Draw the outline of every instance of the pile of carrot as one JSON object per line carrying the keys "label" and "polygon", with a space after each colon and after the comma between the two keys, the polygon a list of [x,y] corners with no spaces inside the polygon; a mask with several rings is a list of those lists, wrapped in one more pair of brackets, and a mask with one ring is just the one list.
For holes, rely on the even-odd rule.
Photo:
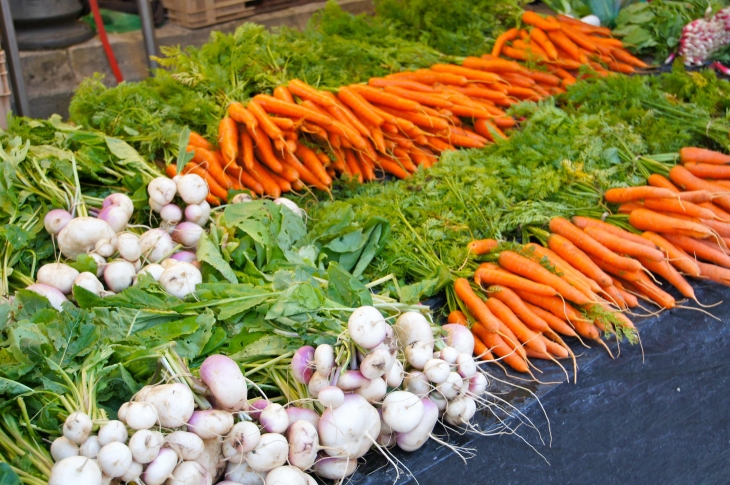
{"label": "pile of carrot", "polygon": [[[302,190],[306,185],[326,191],[336,176],[347,176],[360,182],[375,180],[377,171],[404,178],[421,167],[430,167],[442,152],[459,148],[481,148],[499,138],[507,138],[504,131],[514,127],[517,122],[502,109],[522,100],[537,100],[563,91],[563,80],[549,73],[531,70],[513,61],[468,57],[462,65],[438,64],[428,69],[399,73],[340,88],[337,93],[317,89],[299,80],[277,87],[271,95],[257,95],[246,105],[236,102],[229,105],[226,116],[220,123],[217,150],[200,135],[192,133],[187,150],[195,155],[182,171],[203,174],[211,187],[212,202],[226,201],[228,189],[241,190],[246,189],[257,195],[278,197],[285,192]],[[173,175],[177,169],[173,164],[167,171]]]}
{"label": "pile of carrot", "polygon": [[628,74],[634,73],[636,68],[647,68],[646,63],[628,53],[620,40],[612,38],[610,29],[603,27],[596,27],[562,15],[545,17],[527,10],[522,16],[522,22],[526,25],[526,29],[512,28],[497,38],[491,56],[496,59],[501,55],[514,60],[534,62],[543,65],[552,73],[558,76],[569,84],[575,82],[578,70],[584,65],[591,66],[598,75],[608,75],[610,71]]}

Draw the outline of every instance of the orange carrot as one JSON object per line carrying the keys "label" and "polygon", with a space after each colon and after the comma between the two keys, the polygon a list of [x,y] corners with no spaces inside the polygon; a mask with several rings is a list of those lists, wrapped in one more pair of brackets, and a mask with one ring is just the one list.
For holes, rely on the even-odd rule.
{"label": "orange carrot", "polygon": [[273,171],[276,173],[280,173],[284,170],[282,164],[274,154],[272,144],[271,146],[271,141],[263,129],[262,130],[258,130],[253,133],[250,133],[255,144],[255,149],[259,151],[261,156],[260,161]]}
{"label": "orange carrot", "polygon": [[502,271],[489,269],[481,267],[475,272],[474,280],[478,285],[483,286],[483,284],[504,286],[516,290],[523,290],[540,295],[551,296],[559,294],[553,287],[540,283],[535,282],[517,275]]}
{"label": "orange carrot", "polygon": [[454,310],[449,314],[447,319],[448,323],[452,324],[454,323],[465,326],[468,326],[468,322],[466,317],[464,313],[458,310]]}
{"label": "orange carrot", "polygon": [[656,285],[650,278],[643,273],[640,273],[638,281],[633,282],[635,287],[643,294],[662,308],[670,309],[676,307],[676,302],[674,298]]}
{"label": "orange carrot", "polygon": [[[583,251],[621,269],[632,271],[637,271],[641,270],[641,265],[635,260],[623,257],[616,254],[576,227],[566,219],[557,217],[552,219],[549,224],[551,231],[562,236],[567,239]],[[556,252],[567,260],[570,261],[558,251],[550,247]]]}
{"label": "orange carrot", "polygon": [[253,167],[254,152],[253,151],[253,140],[247,131],[242,129],[239,134],[239,138],[241,143],[241,148],[240,152],[244,167],[249,170]]}
{"label": "orange carrot", "polygon": [[661,236],[653,232],[647,232],[642,233],[642,236],[656,244],[661,250],[665,252],[668,261],[680,270],[692,276],[700,276],[700,271],[694,259],[689,256],[683,249],[677,247]]}
{"label": "orange carrot", "polygon": [[584,305],[591,302],[585,295],[569,284],[564,280],[543,267],[539,264],[512,251],[502,251],[499,256],[499,264],[507,270],[536,282],[553,288],[566,299],[580,305]]}
{"label": "orange carrot", "polygon": [[203,148],[209,150],[213,150],[213,145],[209,142],[199,134],[195,132],[191,131],[188,143],[191,146]]}
{"label": "orange carrot", "polygon": [[[251,100],[248,105],[247,108],[257,120],[259,125],[266,135],[273,140],[284,139],[281,131],[273,122],[271,118],[260,104],[255,100]],[[254,136],[254,133],[250,133]]]}
{"label": "orange carrot", "polygon": [[604,291],[608,297],[607,299],[615,304],[619,307],[624,310],[630,307],[623,297],[618,288],[614,285],[611,286],[604,288]]}
{"label": "orange carrot", "polygon": [[693,162],[696,163],[702,163],[716,165],[722,165],[730,163],[730,155],[726,155],[716,151],[701,148],[691,147],[685,147],[679,150],[681,164]]}
{"label": "orange carrot", "polygon": [[627,240],[653,248],[657,246],[650,241],[636,234],[631,233],[618,227],[600,220],[579,216],[575,216],[570,219],[573,224],[577,227],[584,229],[587,227],[593,227],[601,229],[609,233]]}
{"label": "orange carrot", "polygon": [[295,102],[292,94],[286,86],[280,85],[275,88],[273,92],[273,96],[277,99],[290,103],[294,104]]}
{"label": "orange carrot", "polygon": [[263,186],[265,194],[274,198],[277,198],[281,196],[281,189],[277,182],[270,176],[270,172],[266,170],[256,158],[254,158],[252,168],[246,170]]}
{"label": "orange carrot", "polygon": [[715,247],[702,241],[685,236],[665,233],[661,235],[673,245],[684,250],[690,255],[730,269],[730,258],[719,246]]}
{"label": "orange carrot", "polygon": [[724,165],[717,165],[705,163],[687,162],[683,164],[689,172],[698,177],[708,179],[730,179],[730,166]]}
{"label": "orange carrot", "polygon": [[308,100],[325,107],[329,107],[334,105],[334,101],[313,87],[297,79],[289,80],[288,88],[291,94],[295,95],[304,100]]}
{"label": "orange carrot", "polygon": [[609,287],[612,283],[611,278],[598,267],[582,250],[577,247],[569,240],[558,234],[552,234],[547,238],[548,247],[562,258],[573,267],[590,279],[594,280],[602,287]]}
{"label": "orange carrot", "polygon": [[493,355],[482,341],[472,330],[472,334],[474,339],[474,355],[479,357],[482,361],[494,361],[495,359]]}
{"label": "orange carrot", "polygon": [[507,135],[490,121],[486,119],[479,119],[474,122],[474,128],[477,133],[491,141],[495,141],[495,138],[507,139]]}
{"label": "orange carrot", "polygon": [[594,340],[600,338],[600,333],[597,327],[593,323],[586,319],[574,308],[568,303],[558,297],[543,296],[532,293],[521,291],[516,291],[519,297],[524,301],[546,310],[561,319],[565,319],[573,325],[578,334],[586,338]]}
{"label": "orange carrot", "polygon": [[237,122],[245,125],[250,132],[256,131],[258,127],[258,122],[252,113],[248,110],[239,102],[234,102],[229,105],[227,112],[230,117]]}
{"label": "orange carrot", "polygon": [[359,93],[347,87],[341,87],[338,93],[338,97],[342,103],[346,105],[363,121],[376,126],[380,126],[385,122],[384,118],[375,112],[371,104],[366,101]]}
{"label": "orange carrot", "polygon": [[730,286],[730,270],[718,266],[700,262],[697,262],[698,268],[699,266],[701,272],[701,276],[709,279],[718,283],[728,286]]}
{"label": "orange carrot", "polygon": [[671,191],[672,190],[648,186],[640,186],[636,187],[613,188],[606,191],[604,195],[605,200],[610,203],[620,204],[622,203],[653,198],[672,198],[675,194]]}
{"label": "orange carrot", "polygon": [[466,306],[473,317],[490,333],[496,333],[499,331],[500,323],[498,319],[492,314],[482,299],[477,296],[472,289],[468,280],[464,278],[459,278],[454,283],[454,289],[457,296]]}
{"label": "orange carrot", "polygon": [[647,180],[649,184],[654,187],[663,188],[667,189],[675,193],[679,193],[680,191],[671,181],[662,175],[658,174],[652,174]]}
{"label": "orange carrot", "polygon": [[541,264],[547,262],[553,266],[558,273],[563,273],[562,277],[569,283],[577,288],[588,296],[592,296],[602,291],[602,287],[594,280],[585,275],[562,258],[556,253],[550,249],[534,243],[530,243],[524,246],[524,251],[523,255],[527,256]]}
{"label": "orange carrot", "polygon": [[600,228],[588,226],[584,230],[584,232],[609,249],[619,254],[623,254],[639,258],[644,258],[651,261],[660,262],[664,260],[664,254],[656,248],[647,247],[644,243],[640,244],[623,238],[610,233]]}
{"label": "orange carrot", "polygon": [[502,47],[509,41],[516,39],[519,35],[519,29],[511,28],[498,36],[493,47],[491,54],[495,57],[499,57]]}
{"label": "orange carrot", "polygon": [[549,74],[545,72],[535,71],[529,71],[526,75],[538,83],[548,86],[558,86],[561,84],[561,80],[559,77]]}
{"label": "orange carrot", "polygon": [[628,65],[644,69],[649,67],[648,65],[639,59],[633,56],[624,50],[620,48],[615,48],[611,50],[611,55],[619,61]]}
{"label": "orange carrot", "polygon": [[390,87],[396,87],[407,90],[411,92],[432,93],[437,92],[429,85],[413,81],[395,79],[371,78],[367,81],[370,86],[383,88]]}
{"label": "orange carrot", "polygon": [[643,265],[650,271],[662,277],[678,290],[686,297],[696,300],[696,296],[692,287],[685,279],[668,261],[656,262],[640,259]]}
{"label": "orange carrot", "polygon": [[188,146],[186,150],[188,152],[193,152],[193,157],[191,161],[195,163],[202,168],[208,171],[209,175],[220,185],[226,189],[234,188],[230,178],[225,173],[215,153],[198,147]]}
{"label": "orange carrot", "polygon": [[295,153],[309,170],[326,186],[331,185],[332,181],[321,162],[314,151],[304,145],[298,145],[297,149]]}
{"label": "orange carrot", "polygon": [[349,87],[359,94],[370,103],[389,107],[397,110],[414,111],[419,111],[420,107],[420,103],[407,99],[405,99],[397,95],[375,88],[365,85],[358,85],[356,84]]}
{"label": "orange carrot", "polygon": [[[684,215],[702,219],[717,219],[715,213],[708,209],[699,206],[689,201],[681,200],[677,197],[670,199],[646,199],[643,204],[647,209]],[[700,192],[709,193],[705,191],[695,191]]]}
{"label": "orange carrot", "polygon": [[414,81],[428,85],[432,85],[438,83],[450,85],[464,86],[469,82],[464,76],[451,73],[441,72],[437,72],[425,69],[420,69],[415,71],[397,73],[386,76],[386,79],[393,79]]}
{"label": "orange carrot", "polygon": [[279,117],[270,117],[270,120],[281,130],[285,132],[294,130],[295,124],[293,120],[289,118]]}
{"label": "orange carrot", "polygon": [[[287,180],[282,177],[278,174],[272,171],[260,161],[262,157],[260,151],[256,147],[255,152],[257,163],[255,167],[257,171],[256,174],[259,175],[264,174],[277,185],[282,193],[290,192],[293,188],[292,184]],[[284,168],[282,163],[282,172]],[[261,184],[265,186],[262,180]]]}
{"label": "orange carrot", "polygon": [[300,105],[281,100],[268,95],[259,94],[252,99],[269,113],[275,114],[281,116],[310,121],[321,126],[326,126],[332,123],[332,119],[317,112]]}
{"label": "orange carrot", "polygon": [[229,117],[225,117],[219,122],[218,143],[222,151],[224,162],[229,163],[234,162],[238,155],[238,127],[235,121]]}
{"label": "orange carrot", "polygon": [[358,182],[362,183],[364,179],[361,168],[358,163],[356,155],[353,151],[348,149],[344,151],[345,159],[348,169],[349,167],[350,172],[358,181]]}
{"label": "orange carrot", "polygon": [[697,177],[690,172],[683,166],[677,165],[670,170],[670,180],[676,184],[679,188],[692,191],[697,190],[707,190],[715,196],[713,203],[726,210],[730,210],[730,195],[727,195],[729,189]]}
{"label": "orange carrot", "polygon": [[375,162],[384,172],[389,173],[401,179],[407,178],[409,174],[400,164],[382,156],[378,156]]}
{"label": "orange carrot", "polygon": [[713,235],[712,231],[707,228],[704,225],[661,214],[645,209],[637,209],[632,211],[629,217],[629,221],[632,226],[643,231],[649,231],[661,233],[668,233],[700,238],[707,238]]}
{"label": "orange carrot", "polygon": [[558,58],[558,53],[556,48],[554,44],[549,39],[544,31],[537,27],[534,27],[531,32],[531,39],[546,52],[548,59],[554,60]]}
{"label": "orange carrot", "polygon": [[488,350],[489,349],[511,367],[519,372],[528,372],[529,368],[524,358],[518,353],[508,346],[502,338],[495,333],[489,332],[480,323],[476,323],[472,328],[473,331],[482,341]]}
{"label": "orange carrot", "polygon": [[316,176],[293,154],[287,152],[284,156],[284,162],[297,171],[301,180],[305,183],[314,187],[320,190],[327,190],[327,186]]}
{"label": "orange carrot", "polygon": [[561,30],[555,30],[553,31],[546,31],[548,39],[557,47],[558,47],[567,53],[570,57],[572,59],[579,62],[586,62],[586,56],[582,53],[577,45]]}
{"label": "orange carrot", "polygon": [[499,241],[492,239],[485,239],[481,240],[475,240],[470,242],[467,246],[469,253],[477,255],[481,255],[489,253],[492,250],[499,246]]}
{"label": "orange carrot", "polygon": [[543,341],[537,338],[537,334],[524,325],[509,307],[497,298],[489,298],[486,303],[491,312],[501,321],[514,333],[518,340],[528,347],[538,352],[546,353],[547,349]]}
{"label": "orange carrot", "polygon": [[437,93],[431,93],[413,92],[399,87],[391,86],[384,87],[385,93],[396,95],[402,98],[414,101],[423,105],[436,107],[447,108],[451,107],[453,103],[447,99],[438,95]]}
{"label": "orange carrot", "polygon": [[562,335],[576,337],[577,335],[574,329],[562,318],[558,317],[547,311],[531,303],[525,301],[524,303],[528,310],[532,312],[547,323],[551,330]]}
{"label": "orange carrot", "polygon": [[476,57],[466,57],[462,63],[463,67],[498,73],[512,72],[517,73],[525,73],[529,72],[526,68],[515,62],[501,59],[493,59],[489,60]]}
{"label": "orange carrot", "polygon": [[[496,285],[488,287],[487,291],[491,299],[497,299],[509,307],[516,316],[520,318],[523,323],[534,331],[539,332],[550,332],[550,327],[546,321],[531,311],[515,292],[508,288]],[[501,317],[495,313],[498,318]]]}
{"label": "orange carrot", "polygon": [[525,11],[522,15],[522,21],[526,24],[530,25],[542,30],[551,31],[560,30],[560,25],[558,22],[554,22],[547,20],[538,14],[534,12],[530,11]]}
{"label": "orange carrot", "polygon": [[485,83],[490,83],[499,82],[500,76],[494,73],[477,70],[450,64],[436,64],[430,67],[431,70],[438,73],[446,73],[464,77],[469,81],[477,81]]}
{"label": "orange carrot", "polygon": [[[227,197],[228,193],[226,189],[220,186],[214,178],[205,170],[196,163],[192,161],[185,165],[182,171],[183,174],[192,173],[196,174],[205,180],[208,185],[211,194],[227,202]],[[168,176],[172,173],[174,177],[177,171],[177,168],[175,164],[170,164],[166,169]]]}

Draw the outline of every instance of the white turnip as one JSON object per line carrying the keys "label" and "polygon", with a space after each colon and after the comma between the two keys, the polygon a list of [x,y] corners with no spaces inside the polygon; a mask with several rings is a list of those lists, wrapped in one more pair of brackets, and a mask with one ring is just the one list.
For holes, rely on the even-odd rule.
{"label": "white turnip", "polygon": [[98,296],[104,289],[103,285],[93,273],[87,272],[83,272],[78,275],[73,282],[73,287],[80,287]]}
{"label": "white turnip", "polygon": [[289,418],[286,410],[279,404],[271,403],[260,414],[259,420],[265,431],[272,433],[284,433],[289,425]]}
{"label": "white turnip", "polygon": [[317,398],[322,406],[326,408],[336,408],[343,404],[344,400],[344,392],[339,388],[335,386],[328,386],[320,390]]}
{"label": "white turnip", "polygon": [[456,349],[460,353],[472,355],[474,348],[474,337],[470,330],[465,326],[457,324],[447,324],[442,326],[442,329],[446,331],[447,335],[445,341],[447,345]]}
{"label": "white turnip", "polygon": [[196,267],[189,263],[183,262],[178,263],[166,269],[160,276],[159,282],[168,293],[181,299],[194,292],[197,285],[202,283],[202,274]]}
{"label": "white turnip", "polygon": [[94,253],[90,253],[89,256],[93,259],[97,266],[96,275],[97,278],[101,278],[103,276],[103,272],[106,266],[107,262],[105,258],[98,254]]}
{"label": "white turnip", "polygon": [[302,420],[307,421],[317,427],[320,419],[319,414],[315,411],[308,409],[295,406],[286,406],[286,412],[288,416],[289,421],[289,425],[290,425],[297,421]]}
{"label": "white turnip", "polygon": [[213,483],[212,478],[205,468],[197,462],[191,461],[184,461],[178,465],[173,472],[171,477],[167,480],[166,485],[210,485]]}
{"label": "white turnip", "polygon": [[369,379],[374,379],[384,375],[391,362],[391,354],[385,349],[379,349],[374,350],[364,358],[360,364],[359,369],[363,376]]}
{"label": "white turnip", "polygon": [[127,410],[126,423],[130,428],[137,430],[144,430],[152,428],[158,420],[157,411],[155,407],[151,404],[146,402],[131,402]]}
{"label": "white turnip", "polygon": [[128,437],[128,433],[124,423],[118,420],[111,420],[99,429],[97,436],[102,447],[113,442],[118,442],[125,443]]}
{"label": "white turnip", "polygon": [[122,231],[126,228],[132,213],[128,213],[125,207],[117,205],[111,205],[102,209],[97,216],[98,219],[104,221],[117,233]]}
{"label": "white turnip", "polygon": [[380,434],[376,440],[379,445],[386,448],[390,448],[396,445],[396,441],[397,435],[394,433],[385,433],[381,431]]}
{"label": "white turnip", "polygon": [[162,485],[168,478],[178,464],[178,456],[176,452],[169,448],[162,448],[157,456],[152,462],[148,464],[141,478],[146,485]]}
{"label": "white turnip", "polygon": [[148,204],[150,207],[151,211],[152,211],[159,214],[162,209],[165,205],[160,204],[150,197],[148,200]]}
{"label": "white turnip", "polygon": [[202,455],[204,448],[204,442],[199,436],[191,432],[178,430],[166,436],[165,439],[168,447],[172,449],[184,460],[195,460]]}
{"label": "white turnip", "polygon": [[175,247],[175,245],[170,235],[161,229],[151,229],[142,234],[139,240],[139,244],[142,252],[142,256],[150,263],[158,263],[171,254]]}
{"label": "white turnip", "polygon": [[122,475],[128,470],[132,463],[133,459],[130,449],[123,443],[114,441],[103,446],[97,455],[97,459],[99,466],[104,474],[113,477],[118,477]]}
{"label": "white turnip", "polygon": [[452,399],[461,393],[461,389],[463,384],[463,379],[459,374],[455,372],[451,372],[448,377],[446,381],[438,385],[436,390],[448,400]]}
{"label": "white turnip", "polygon": [[174,383],[155,386],[146,392],[143,400],[155,406],[157,410],[159,422],[161,426],[169,428],[176,428],[185,425],[192,415],[194,411],[195,404],[192,391],[187,385],[180,383]]}
{"label": "white turnip", "polygon": [[438,358],[450,364],[455,364],[459,354],[459,351],[452,347],[447,346],[440,351]]}
{"label": "white turnip", "polygon": [[323,478],[334,480],[343,479],[351,475],[356,471],[357,465],[357,460],[350,458],[321,458],[315,463],[314,470],[315,474]]}
{"label": "white turnip", "polygon": [[238,461],[234,462],[232,461],[227,464],[224,476],[223,478],[227,481],[242,485],[264,485],[264,480],[261,473],[256,472],[244,461]]}
{"label": "white turnip", "polygon": [[126,424],[126,418],[130,403],[131,402],[124,402],[120,407],[117,412],[117,419]]}
{"label": "white turnip", "polygon": [[289,444],[289,451],[288,460],[290,464],[302,470],[306,470],[312,467],[319,451],[319,439],[316,427],[308,421],[300,420],[292,424],[288,431],[287,437]]}
{"label": "white turnip", "polygon": [[98,240],[103,239],[111,239],[116,233],[109,224],[102,220],[90,217],[77,217],[69,222],[58,234],[58,245],[60,250],[65,257],[74,261],[80,255],[90,252],[95,246]]}
{"label": "white turnip", "polygon": [[312,363],[314,359],[315,349],[310,346],[303,346],[298,349],[292,358],[291,365],[292,377],[298,382],[307,385],[312,376],[313,372],[312,367]]}
{"label": "white turnip", "polygon": [[226,466],[226,462],[222,452],[222,441],[217,438],[213,439],[203,440],[204,444],[204,449],[202,454],[197,458],[194,461],[201,465],[210,475],[215,482],[224,472]]}
{"label": "white turnip", "polygon": [[79,448],[79,454],[86,457],[91,458],[96,458],[101,447],[97,436],[89,436]]}
{"label": "white turnip", "polygon": [[254,449],[260,440],[261,434],[259,427],[251,421],[243,421],[235,424],[227,436],[227,440],[231,447],[239,453],[245,453]]}
{"label": "white turnip", "polygon": [[[186,219],[204,228],[210,217],[211,209],[209,204],[207,201],[203,201],[201,204],[195,205],[189,205],[186,209]],[[188,213],[187,208],[197,208],[197,210],[193,209],[191,211],[191,217],[188,217]]]}
{"label": "white turnip", "polygon": [[201,411],[194,411],[187,423],[188,430],[198,435],[204,440],[221,437],[227,434],[234,425],[233,416],[230,412],[222,410],[205,410]]}
{"label": "white turnip", "polygon": [[396,388],[400,387],[403,381],[404,377],[404,371],[402,363],[398,360],[394,358],[394,363],[389,370],[386,375],[386,382],[388,386],[392,388]]}
{"label": "white turnip", "polygon": [[245,460],[254,471],[261,472],[267,472],[286,463],[289,447],[286,438],[280,434],[275,433],[262,434],[258,444],[254,449],[244,454]]}
{"label": "white turnip", "polygon": [[102,208],[106,208],[110,206],[118,206],[124,209],[128,216],[128,219],[133,214],[134,210],[134,206],[131,198],[124,194],[120,193],[112,193],[104,199],[102,204]]}
{"label": "white turnip", "polygon": [[147,464],[154,460],[158,455],[160,450],[165,443],[165,438],[163,434],[157,431],[147,429],[143,429],[133,434],[129,441],[129,448],[135,461],[142,464]]}
{"label": "white turnip", "polygon": [[62,460],[71,456],[76,456],[80,454],[80,449],[76,444],[64,436],[62,436],[55,439],[50,446],[50,452],[53,460],[57,462]]}
{"label": "white turnip", "polygon": [[202,227],[194,223],[188,222],[182,222],[176,226],[172,233],[172,239],[176,242],[187,248],[193,248],[197,247],[200,238],[204,230]]}
{"label": "white turnip", "polygon": [[379,403],[387,393],[387,385],[382,377],[378,377],[369,381],[368,384],[359,388],[354,392],[365,398],[370,403]]}
{"label": "white turnip", "polygon": [[37,283],[51,286],[57,289],[66,295],[71,293],[74,281],[79,274],[77,270],[63,263],[49,263],[41,267],[38,271],[36,278]]}
{"label": "white turnip", "polygon": [[387,395],[384,400],[382,406],[382,417],[384,422],[394,431],[398,433],[406,433],[411,431],[416,428],[423,418],[424,410],[423,404],[420,398],[412,393],[405,391],[394,391]]}
{"label": "white turnip", "polygon": [[95,461],[86,457],[80,456],[73,456],[64,459],[56,463],[53,467],[48,481],[48,485],[102,485],[102,473],[99,467]]}
{"label": "white turnip", "polygon": [[245,193],[240,193],[235,195],[231,201],[231,204],[237,204],[241,203],[250,202],[253,200],[251,196],[249,194]]}
{"label": "white turnip", "polygon": [[184,175],[176,181],[177,192],[182,199],[187,204],[199,204],[206,200],[209,192],[208,186],[204,179],[198,175],[189,173],[189,174]]}
{"label": "white turnip", "polygon": [[456,426],[460,426],[464,424],[468,424],[470,419],[473,417],[476,412],[476,404],[474,400],[467,396],[460,396],[450,401],[446,409],[446,419],[448,423]]}
{"label": "white turnip", "polygon": [[276,198],[273,202],[278,205],[286,207],[294,213],[299,216],[303,218],[305,214],[303,210],[295,203],[289,199],[283,198]]}
{"label": "white turnip", "polygon": [[396,440],[398,447],[404,451],[410,452],[415,451],[423,446],[428,440],[439,417],[439,411],[437,406],[427,398],[421,399],[424,411],[422,419],[416,428],[409,432],[398,434]]}
{"label": "white turnip", "polygon": [[165,259],[158,264],[164,269],[162,270],[167,269],[176,264],[180,261],[171,257],[166,259]]}
{"label": "white turnip", "polygon": [[115,252],[116,248],[112,241],[116,242],[116,239],[114,237],[110,239],[105,238],[97,241],[94,249],[95,253],[105,258],[111,257]]}
{"label": "white turnip", "polygon": [[314,353],[314,362],[316,370],[321,376],[328,376],[334,367],[335,361],[335,356],[333,347],[328,344],[320,344],[316,349]]}
{"label": "white turnip", "polygon": [[447,408],[448,402],[444,397],[436,392],[433,392],[428,396],[431,401],[436,405],[440,412],[444,412]]}
{"label": "white turnip", "polygon": [[426,375],[419,371],[413,371],[405,376],[403,383],[405,390],[414,394],[420,397],[426,396],[432,389],[432,387]]}
{"label": "white turnip", "polygon": [[330,385],[328,377],[321,375],[315,371],[310,379],[307,387],[310,395],[311,396],[316,399],[320,391],[324,388]]}
{"label": "white turnip", "polygon": [[433,358],[433,343],[420,340],[418,340],[406,345],[404,353],[407,361],[414,369],[423,369],[427,361]]}
{"label": "white turnip", "polygon": [[278,467],[270,471],[267,475],[265,481],[265,485],[307,485],[308,482],[303,472],[299,469],[295,467],[286,465],[284,466]]}
{"label": "white turnip", "polygon": [[249,415],[253,420],[258,420],[262,411],[270,404],[270,401],[263,399],[257,399],[250,404]]}
{"label": "white turnip", "polygon": [[348,370],[341,373],[338,377],[336,386],[345,391],[354,391],[369,384],[370,380],[364,377],[359,370]]}
{"label": "white turnip", "polygon": [[487,388],[488,384],[487,378],[481,373],[477,373],[469,380],[469,386],[468,390],[472,395],[479,396],[485,393]]}
{"label": "white turnip", "polygon": [[429,380],[431,382],[435,384],[439,384],[447,380],[451,371],[449,363],[440,359],[429,359],[423,367],[423,372]]}
{"label": "white turnip", "polygon": [[154,264],[149,264],[143,267],[137,274],[138,275],[142,274],[146,274],[152,277],[156,281],[158,281],[165,268],[159,264],[153,263]]}
{"label": "white turnip", "polygon": [[92,430],[93,424],[90,418],[87,414],[80,412],[75,412],[68,416],[63,425],[63,435],[72,442],[78,445],[82,444],[89,436]]}
{"label": "white turnip", "polygon": [[477,367],[474,359],[471,354],[459,353],[457,360],[457,371],[460,376],[465,379],[470,379],[477,374]]}
{"label": "white turnip", "polygon": [[139,237],[135,234],[126,232],[116,236],[116,247],[121,257],[130,262],[134,262],[140,259],[141,254],[142,254],[139,242]]}
{"label": "white turnip", "polygon": [[170,203],[174,198],[177,192],[177,188],[174,181],[166,177],[157,177],[150,182],[146,188],[150,198],[155,200],[158,204],[165,205]]}
{"label": "white turnip", "polygon": [[419,341],[433,344],[433,334],[429,323],[421,313],[415,312],[406,312],[399,316],[394,326],[395,333],[400,347],[405,347],[415,342]]}
{"label": "white turnip", "polygon": [[68,211],[61,209],[54,209],[49,211],[44,218],[44,226],[46,230],[50,235],[54,236],[60,233],[60,231],[74,218]]}
{"label": "white turnip", "polygon": [[216,402],[225,409],[231,411],[242,411],[248,409],[247,392],[247,384],[242,372],[236,362],[229,357],[221,355],[211,355],[205,359],[200,368],[200,377],[204,384],[208,387],[215,398]]}
{"label": "white turnip", "polygon": [[131,465],[125,473],[118,478],[123,482],[137,482],[143,471],[143,465],[137,462],[133,461]]}
{"label": "white turnip", "polygon": [[357,394],[347,394],[343,404],[337,408],[325,410],[320,419],[318,430],[320,442],[328,455],[336,457],[349,458],[353,461],[362,456],[368,451],[374,439],[380,434],[380,418],[376,409],[361,396]]}
{"label": "white turnip", "polygon": [[120,292],[131,286],[134,276],[136,276],[136,272],[133,264],[127,261],[122,260],[118,260],[107,264],[104,270],[104,281],[109,289],[114,292]]}
{"label": "white turnip", "polygon": [[62,304],[68,300],[64,294],[54,287],[44,284],[37,283],[27,286],[26,289],[46,298],[52,307],[59,311],[62,311]]}
{"label": "white turnip", "polygon": [[348,320],[348,330],[353,341],[357,344],[366,349],[373,349],[382,343],[386,337],[386,328],[387,324],[379,310],[371,306],[361,306],[352,313]]}
{"label": "white turnip", "polygon": [[171,256],[171,259],[176,259],[174,260],[186,262],[192,264],[200,270],[200,265],[197,259],[196,254],[190,251],[179,251]]}

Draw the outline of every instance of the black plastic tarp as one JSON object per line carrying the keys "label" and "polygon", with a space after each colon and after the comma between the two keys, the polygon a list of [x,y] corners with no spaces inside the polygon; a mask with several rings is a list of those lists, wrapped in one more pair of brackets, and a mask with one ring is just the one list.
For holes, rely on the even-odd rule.
{"label": "black plastic tarp", "polygon": [[[490,484],[730,484],[730,289],[710,283],[695,284],[698,299],[705,304],[725,302],[707,310],[720,319],[715,319],[699,311],[679,308],[648,318],[635,318],[643,346],[621,345],[619,356],[615,344],[609,346],[616,357],[612,360],[604,349],[594,346],[589,350],[574,344],[579,366],[578,383],[530,386],[540,398],[544,412],[535,399],[523,392],[508,391],[504,396],[531,420],[539,432],[524,425],[518,427],[515,435],[487,436],[455,436],[452,431],[449,441],[456,445],[473,448],[475,455],[465,463],[451,451],[432,442],[415,453],[393,452],[413,475],[402,474],[397,484],[445,485]],[[395,470],[380,457],[369,455],[350,483],[366,485],[395,483]],[[558,380],[561,374],[552,365],[552,370],[538,376],[541,381]],[[488,412],[479,417],[480,428],[488,428],[494,421]],[[497,377],[505,377],[499,369],[488,369]],[[496,385],[493,392],[507,391],[504,386]],[[682,306],[698,307],[694,302],[683,302]],[[520,423],[513,418],[512,427]]]}

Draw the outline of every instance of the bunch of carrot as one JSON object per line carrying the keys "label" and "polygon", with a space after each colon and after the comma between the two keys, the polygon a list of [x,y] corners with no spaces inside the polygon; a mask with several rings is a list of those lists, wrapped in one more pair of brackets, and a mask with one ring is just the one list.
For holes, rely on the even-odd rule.
{"label": "bunch of carrot", "polygon": [[497,38],[491,55],[496,58],[502,55],[515,60],[536,62],[543,65],[551,72],[562,78],[568,84],[575,82],[578,69],[583,65],[591,66],[597,74],[606,76],[610,71],[628,74],[635,72],[635,68],[647,68],[648,66],[625,50],[621,41],[611,37],[610,29],[603,27],[596,27],[562,15],[545,17],[527,10],[522,16],[522,21],[529,29],[510,29]]}
{"label": "bunch of carrot", "polygon": [[[192,133],[187,150],[195,154],[183,171],[201,174],[209,183],[213,197],[225,201],[229,189],[247,189],[255,194],[278,197],[284,192],[303,189],[305,184],[325,191],[337,175],[353,178],[361,182],[375,179],[377,170],[403,179],[420,167],[430,167],[442,152],[460,147],[479,148],[507,136],[503,130],[513,128],[517,123],[501,109],[522,100],[538,100],[563,90],[561,78],[545,72],[533,71],[513,61],[468,57],[462,65],[438,64],[428,69],[399,73],[340,88],[337,93],[319,90],[299,80],[294,80],[274,90],[273,95],[256,95],[246,106],[237,102],[229,104],[226,117],[220,122],[217,151],[202,136]],[[171,175],[178,169],[173,165],[167,169]]]}
{"label": "bunch of carrot", "polygon": [[[694,292],[680,272],[690,276],[704,278],[730,286],[730,259],[728,247],[730,243],[730,156],[703,148],[685,147],[680,152],[680,164],[673,167],[669,172],[669,178],[655,173],[648,178],[648,186],[608,190],[605,195],[606,202],[619,204],[618,211],[629,215],[629,223],[635,228],[644,232],[641,237],[656,244],[667,256],[667,260],[659,265],[642,263],[646,269],[660,275],[679,290],[685,297],[695,299]],[[670,308],[674,306],[674,301],[666,294],[656,301],[661,307]]]}
{"label": "bunch of carrot", "polygon": [[[638,260],[627,257],[614,243],[622,237],[616,234],[620,229],[600,221],[587,218],[574,218],[572,222],[563,218],[553,218],[550,223],[551,234],[547,237],[547,248],[532,242],[516,249],[493,240],[473,241],[468,250],[475,255],[490,254],[495,261],[481,264],[473,275],[476,288],[485,291],[486,303],[474,290],[468,280],[462,278],[455,283],[455,293],[473,318],[472,331],[477,341],[476,353],[486,360],[494,360],[496,356],[519,372],[528,372],[529,357],[552,360],[568,357],[570,352],[557,335],[588,339],[601,343],[601,332],[635,337],[636,328],[621,311],[638,304],[637,299],[605,270],[607,266],[623,268],[628,271],[638,271],[642,268]],[[563,351],[550,344],[543,346],[545,339],[561,344]],[[597,231],[601,234],[600,241],[593,236]]]}

